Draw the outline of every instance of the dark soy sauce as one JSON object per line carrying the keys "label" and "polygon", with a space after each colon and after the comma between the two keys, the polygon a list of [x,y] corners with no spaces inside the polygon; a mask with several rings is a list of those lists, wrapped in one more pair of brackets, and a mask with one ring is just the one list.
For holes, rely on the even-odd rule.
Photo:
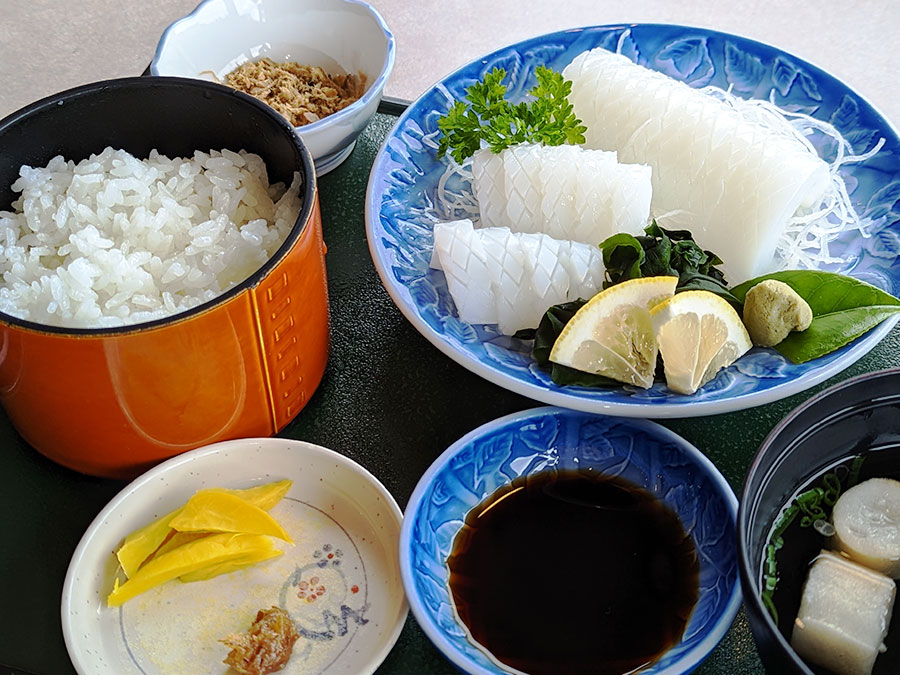
{"label": "dark soy sauce", "polygon": [[[816,531],[814,527],[803,527],[798,516],[782,534],[784,545],[776,554],[778,583],[772,598],[778,616],[777,627],[790,644],[795,619],[799,610],[803,587],[811,563],[823,548],[831,548],[830,541]],[[900,480],[900,445],[888,443],[879,445],[872,444],[860,454],[865,458],[860,467],[857,482],[861,482],[874,477],[882,477]],[[900,669],[900,604],[895,609],[885,642],[887,651],[877,657],[872,675],[896,675]],[[822,485],[825,474],[835,473],[841,481],[842,493],[851,487],[847,484],[854,456],[850,456],[819,471],[786,500],[781,513],[788,507],[796,496],[812,488]],[[832,671],[812,664],[806,664],[816,675],[831,675]],[[760,569],[761,579],[766,566],[763,559]],[[830,519],[831,509],[827,507],[827,514]]]}
{"label": "dark soy sauce", "polygon": [[677,515],[649,491],[629,481],[591,471],[549,471],[517,479],[499,490],[469,512],[448,559],[450,588],[459,617],[469,629],[472,637],[499,661],[532,675],[624,674],[650,664],[680,640],[698,598],[699,564],[693,539],[686,533]]}

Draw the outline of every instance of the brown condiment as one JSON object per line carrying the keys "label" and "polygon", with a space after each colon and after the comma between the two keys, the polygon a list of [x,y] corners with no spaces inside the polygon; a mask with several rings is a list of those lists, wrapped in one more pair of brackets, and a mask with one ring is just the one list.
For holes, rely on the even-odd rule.
{"label": "brown condiment", "polygon": [[282,670],[289,660],[295,643],[299,635],[288,612],[282,608],[273,606],[269,609],[258,611],[256,618],[246,633],[233,634],[222,640],[231,650],[223,662],[242,675],[266,675]]}
{"label": "brown condiment", "polygon": [[626,480],[589,471],[547,471],[513,481],[470,511],[454,542],[448,562],[450,573],[449,584],[458,614],[474,638],[498,660],[532,675],[591,674],[621,675],[651,664],[680,639],[699,596],[699,565],[694,543],[674,512],[650,492]]}
{"label": "brown condiment", "polygon": [[364,73],[342,75],[338,74],[330,75],[319,67],[299,64],[295,62],[277,63],[268,58],[264,57],[258,61],[243,64],[225,76],[225,84],[251,95],[267,104],[281,114],[294,126],[303,126],[343,109],[361,97],[365,90],[366,78]]}

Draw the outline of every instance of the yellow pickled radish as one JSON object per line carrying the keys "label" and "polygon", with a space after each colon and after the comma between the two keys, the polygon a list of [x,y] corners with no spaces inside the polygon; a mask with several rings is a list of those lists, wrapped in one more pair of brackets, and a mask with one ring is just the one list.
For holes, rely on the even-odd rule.
{"label": "yellow pickled radish", "polygon": [[[181,506],[146,526],[130,534],[116,553],[119,562],[127,577],[131,578],[143,562],[159,548],[173,532],[168,523],[180,513]],[[245,489],[220,489],[224,491],[233,494],[266,511],[270,509],[282,499],[292,485],[291,480],[282,480]]]}
{"label": "yellow pickled radish", "polygon": [[292,484],[292,480],[283,480],[243,489],[213,488],[235,495],[261,509],[267,511],[276,505],[286,494],[289,490]]}
{"label": "yellow pickled radish", "polygon": [[184,544],[163,555],[156,557],[145,564],[136,574],[121,585],[116,578],[113,590],[108,597],[108,607],[117,606],[134,597],[154,587],[181,576],[209,566],[237,559],[260,550],[272,550],[272,543],[268,536],[248,534],[223,533],[201,538]]}
{"label": "yellow pickled radish", "polygon": [[283,551],[273,547],[268,551],[260,550],[248,555],[228,561],[207,566],[192,572],[179,576],[179,580],[183,582],[191,582],[205,580],[224,574],[248,567],[283,554]]}
{"label": "yellow pickled radish", "polygon": [[149,560],[169,552],[174,549],[191,541],[214,534],[213,532],[179,532],[171,529],[171,534],[151,555],[145,563]]}
{"label": "yellow pickled radish", "polygon": [[267,512],[245,501],[238,496],[221,490],[201,490],[191,497],[178,514],[169,521],[169,526],[179,532],[203,532],[207,531],[245,533],[273,536],[292,544],[290,536]]}
{"label": "yellow pickled radish", "polygon": [[137,571],[140,566],[165,540],[173,532],[167,523],[180,511],[180,507],[166,514],[152,523],[130,534],[116,553],[119,562],[127,577],[131,578]]}
{"label": "yellow pickled radish", "polygon": [[581,307],[565,326],[554,344],[549,357],[552,362],[614,379],[618,381],[644,388],[652,387],[658,351],[649,309],[673,295],[678,278],[673,276],[661,276],[632,279],[603,290]]}

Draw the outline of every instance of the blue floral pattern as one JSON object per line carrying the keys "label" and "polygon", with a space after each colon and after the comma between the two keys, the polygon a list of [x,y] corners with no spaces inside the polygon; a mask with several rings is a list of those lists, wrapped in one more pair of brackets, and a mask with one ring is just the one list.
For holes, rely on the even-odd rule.
{"label": "blue floral pattern", "polygon": [[651,422],[596,415],[557,408],[538,408],[502,418],[479,428],[450,447],[424,475],[409,501],[401,534],[401,571],[409,603],[420,625],[439,648],[467,672],[480,674],[504,672],[467,638],[454,615],[447,585],[446,559],[467,512],[501,486],[518,477],[553,468],[589,468],[624,477],[654,492],[677,512],[687,531],[694,537],[700,559],[700,598],[681,642],[644,674],[656,675],[688,672],[702,661],[724,636],[740,606],[741,594],[737,576],[736,529],[737,500],[724,478],[698,450],[665,428]]}
{"label": "blue floral pattern", "polygon": [[[438,120],[469,86],[497,65],[509,72],[511,97],[520,98],[534,83],[534,67],[544,64],[561,71],[579,52],[599,46],[619,51],[633,60],[697,87],[709,84],[732,89],[745,97],[770,98],[786,109],[805,112],[835,125],[860,154],[884,138],[884,147],[870,160],[845,166],[844,177],[856,208],[869,223],[867,236],[847,231],[832,247],[833,252],[853,262],[836,269],[895,293],[900,289],[900,140],[892,127],[868,103],[841,82],[812,65],[765,44],[719,32],[670,25],[638,24],[577,29],[531,39],[494,52],[456,71],[424,93],[398,121],[385,142],[373,166],[367,199],[367,233],[374,262],[394,302],[421,333],[456,361],[493,382],[543,402],[597,412],[646,417],[682,417],[726,412],[771,402],[813,386],[852,364],[886,335],[896,321],[890,320],[834,353],[805,364],[793,365],[775,351],[755,349],[691,397],[671,393],[661,383],[646,391],[630,387],[599,389],[557,386],[532,362],[529,344],[499,336],[491,326],[472,326],[459,321],[442,272],[429,269],[432,245],[432,225],[423,215],[434,205],[437,182],[447,167],[446,160],[437,160],[433,142]],[[834,155],[835,147],[817,148],[826,159]]]}

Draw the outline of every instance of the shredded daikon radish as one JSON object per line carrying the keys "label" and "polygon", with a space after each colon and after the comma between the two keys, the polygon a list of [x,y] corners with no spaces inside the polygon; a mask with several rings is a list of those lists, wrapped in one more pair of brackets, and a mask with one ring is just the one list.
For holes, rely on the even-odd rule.
{"label": "shredded daikon radish", "polygon": [[815,209],[799,209],[788,222],[776,248],[777,269],[818,268],[828,265],[840,265],[849,261],[830,255],[829,244],[845,232],[857,230],[860,236],[867,237],[870,224],[860,219],[852,203],[840,171],[844,166],[865,161],[874,156],[886,142],[884,138],[879,139],[873,147],[864,153],[856,154],[852,146],[833,125],[804,113],[786,110],[775,105],[773,91],[768,99],[744,99],[716,87],[706,87],[701,91],[731,106],[747,118],[767,127],[774,133],[794,138],[818,156],[818,151],[810,139],[817,134],[826,141],[831,141],[835,149],[833,159],[829,160],[830,185],[821,202]]}

